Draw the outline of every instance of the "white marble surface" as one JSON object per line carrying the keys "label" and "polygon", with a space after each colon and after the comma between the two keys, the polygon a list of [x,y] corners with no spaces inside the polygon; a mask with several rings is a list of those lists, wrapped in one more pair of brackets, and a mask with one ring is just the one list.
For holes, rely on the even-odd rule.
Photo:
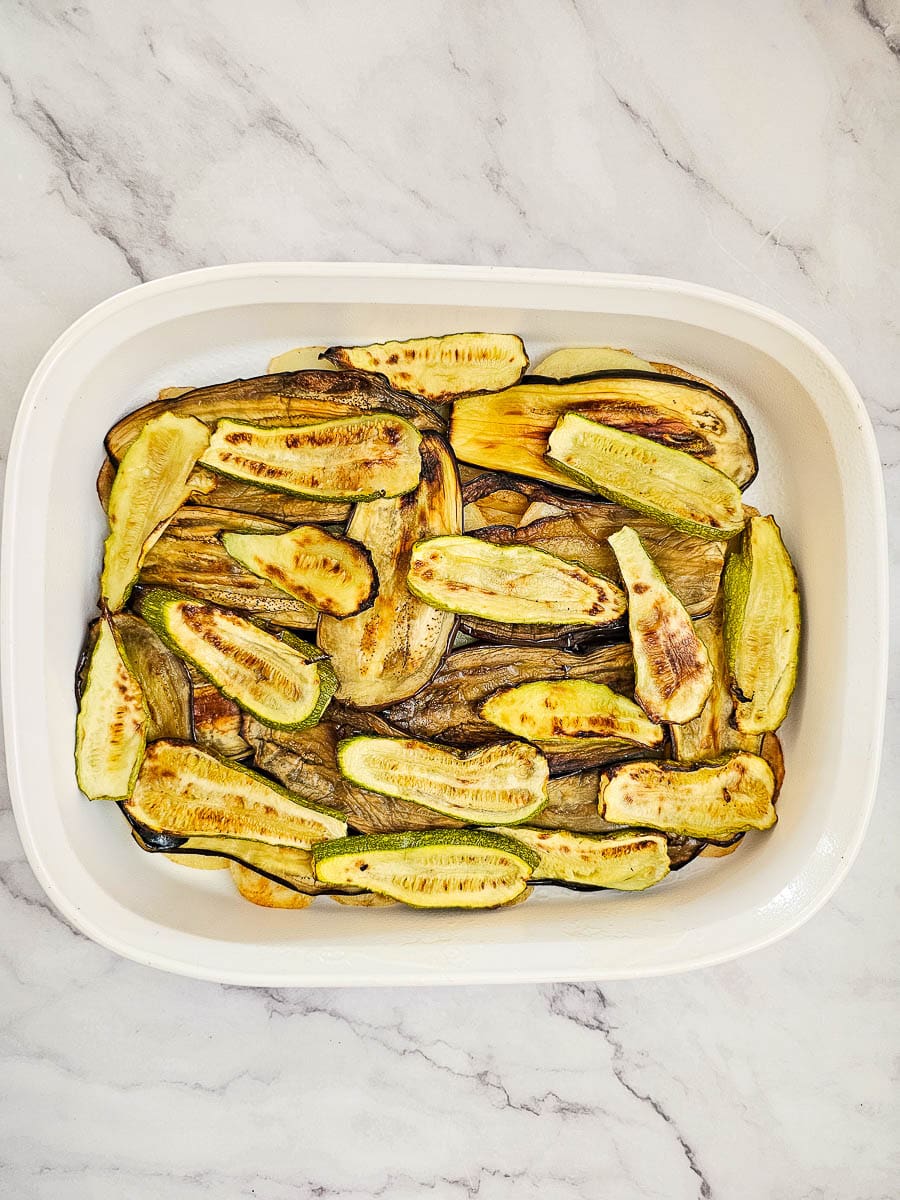
{"label": "white marble surface", "polygon": [[[747,294],[797,317],[836,350],[864,392],[883,453],[895,539],[900,513],[900,8],[896,0],[645,0],[640,4],[552,0],[332,3],[7,0],[0,13],[0,161],[4,162],[0,233],[2,447],[34,363],[57,333],[92,303],[135,282],[193,266],[253,259],[400,259],[641,271],[690,278]],[[888,1200],[899,1195],[897,887],[900,679],[894,669],[880,800],[863,854],[834,902],[790,940],[736,964],[681,978],[613,985],[342,993],[245,991],[171,978],[118,959],[73,932],[52,910],[25,864],[5,799],[0,818],[0,1194],[13,1200],[233,1197],[528,1200],[689,1200]]]}

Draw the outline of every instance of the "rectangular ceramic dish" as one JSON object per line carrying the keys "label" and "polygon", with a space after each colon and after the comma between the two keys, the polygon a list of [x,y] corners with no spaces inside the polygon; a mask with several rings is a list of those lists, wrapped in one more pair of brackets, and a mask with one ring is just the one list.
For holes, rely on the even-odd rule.
{"label": "rectangular ceramic dish", "polygon": [[[149,283],[110,299],[76,322],[49,351],[27,387],[15,429],[7,477],[2,568],[3,698],[12,801],[28,859],[48,895],[73,924],[100,943],[137,961],[201,978],[255,985],[353,985],[623,978],[663,973],[723,961],[772,942],[799,926],[831,896],[857,853],[869,816],[878,772],[886,683],[887,557],[882,479],[871,426],[856,388],[829,352],[794,323],[753,303],[698,286],[660,279],[565,272],[404,265],[251,264],[198,271]],[[107,427],[166,385],[203,384],[263,373],[271,354],[299,344],[360,342],[470,329],[516,331],[534,357],[568,343],[625,345],[645,357],[677,363],[724,386],[742,407],[756,436],[761,468],[747,501],[777,514],[802,579],[805,625],[801,680],[783,736],[788,773],[773,834],[751,836],[733,858],[700,860],[647,893],[588,895],[543,889],[526,904],[487,913],[426,914],[398,907],[360,910],[322,901],[301,912],[267,911],[243,902],[219,873],[191,871],[137,851],[117,809],[80,796],[73,775],[74,668],[86,621],[94,609],[104,521],[93,487]]]}

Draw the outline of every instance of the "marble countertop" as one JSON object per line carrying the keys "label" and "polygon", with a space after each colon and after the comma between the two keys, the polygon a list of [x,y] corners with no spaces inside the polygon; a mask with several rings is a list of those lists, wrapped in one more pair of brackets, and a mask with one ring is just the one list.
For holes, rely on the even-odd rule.
{"label": "marble countertop", "polygon": [[[195,266],[256,259],[420,260],[647,272],[700,281],[751,296],[800,320],[836,351],[863,391],[882,449],[896,554],[900,497],[900,11],[895,0],[761,0],[756,4],[653,0],[637,5],[568,0],[419,4],[411,0],[177,4],[9,0],[0,41],[0,129],[5,164],[0,249],[4,334],[0,342],[0,446],[5,448],[20,395],[40,355],[62,329],[93,303],[137,282]],[[0,1194],[13,1200],[257,1197],[263,1200],[467,1200],[691,1200],[888,1200],[899,1195],[897,815],[900,676],[894,662],[880,800],[858,863],[830,905],[790,939],[742,961],[688,976],[632,983],[401,991],[249,991],[174,978],[119,959],[74,932],[53,910],[25,864],[4,790],[0,810]]]}

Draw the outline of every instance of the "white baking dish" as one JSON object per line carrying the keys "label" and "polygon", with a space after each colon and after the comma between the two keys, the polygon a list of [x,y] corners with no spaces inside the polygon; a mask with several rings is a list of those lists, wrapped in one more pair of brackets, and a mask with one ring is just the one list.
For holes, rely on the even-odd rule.
{"label": "white baking dish", "polygon": [[[882,479],[871,426],[857,391],[832,355],[796,324],[753,303],[698,286],[659,279],[566,272],[403,265],[250,264],[191,272],[137,287],[98,306],[65,332],[41,362],[23,398],[10,452],[2,557],[3,699],[12,802],[29,862],[50,898],[73,924],[99,942],[137,961],[201,978],[268,986],[428,983],[621,978],[663,973],[727,960],[778,939],[808,919],[836,889],[858,851],[869,817],[878,773],[886,684],[887,555]],[[645,357],[676,362],[723,385],[741,405],[756,435],[762,471],[747,500],[777,515],[801,575],[805,621],[802,674],[783,737],[788,773],[773,834],[751,837],[733,858],[699,861],[647,893],[585,895],[544,888],[526,905],[480,914],[422,914],[405,908],[355,909],[320,901],[304,912],[267,911],[242,902],[219,872],[192,872],[136,850],[117,808],[83,799],[73,780],[73,672],[86,621],[93,611],[104,521],[93,489],[105,430],[164,385],[206,383],[262,373],[270,355],[293,345],[363,341],[473,328],[519,332],[533,355],[570,343],[626,345]]]}

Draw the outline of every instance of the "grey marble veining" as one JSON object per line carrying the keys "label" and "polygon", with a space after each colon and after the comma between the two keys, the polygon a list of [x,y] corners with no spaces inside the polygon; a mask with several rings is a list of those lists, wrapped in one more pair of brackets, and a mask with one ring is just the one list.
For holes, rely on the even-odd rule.
{"label": "grey marble veining", "polygon": [[[896,0],[596,3],[585,0],[335,3],[132,3],[7,0],[0,13],[0,131],[4,180],[0,216],[2,448],[28,375],[53,337],[93,302],[139,281],[194,266],[254,259],[416,260],[640,271],[698,280],[755,297],[799,319],[836,351],[862,390],[880,440],[892,523],[895,584],[900,493],[900,11]],[[893,670],[880,804],[858,863],[832,904],[791,939],[738,963],[680,978],[606,985],[352,992],[248,991],[169,977],[117,959],[72,931],[55,913],[26,866],[4,797],[0,826],[0,1194],[19,1200],[228,1197],[543,1200],[888,1200],[899,1194],[897,878],[900,682]]]}

